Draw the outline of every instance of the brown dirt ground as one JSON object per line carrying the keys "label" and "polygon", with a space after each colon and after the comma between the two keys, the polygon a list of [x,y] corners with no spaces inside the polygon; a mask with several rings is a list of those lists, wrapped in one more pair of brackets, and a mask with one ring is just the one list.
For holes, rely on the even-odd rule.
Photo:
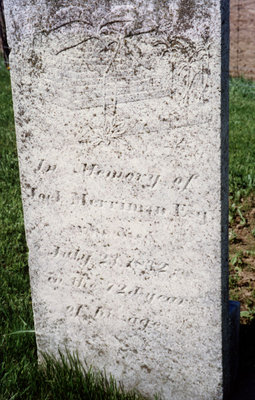
{"label": "brown dirt ground", "polygon": [[[230,271],[230,299],[241,301],[241,322],[244,323],[250,322],[253,315],[255,316],[255,195],[253,194],[243,203],[240,209],[241,215],[237,214],[229,229],[230,245],[229,251]],[[243,313],[246,311],[250,313],[245,317]]]}
{"label": "brown dirt ground", "polygon": [[[255,312],[253,313],[255,309],[255,194],[253,194],[241,203],[240,212],[239,214],[236,208],[236,213],[229,228],[230,246],[229,250],[230,270],[230,298],[241,302],[241,320],[240,331],[239,354],[239,372],[232,388],[232,392],[228,400],[255,400],[255,317]],[[243,312],[247,312],[246,316],[242,316]]]}

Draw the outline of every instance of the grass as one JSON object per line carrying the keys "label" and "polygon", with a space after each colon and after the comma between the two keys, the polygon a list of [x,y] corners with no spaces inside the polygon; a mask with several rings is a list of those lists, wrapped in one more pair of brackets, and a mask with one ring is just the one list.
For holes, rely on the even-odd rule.
{"label": "grass", "polygon": [[230,79],[230,128],[229,147],[230,151],[229,158],[229,192],[230,203],[229,211],[230,267],[230,297],[241,302],[241,322],[248,323],[254,319],[255,313],[255,212],[255,123],[254,119],[255,111],[255,83],[241,78],[240,79]]}
{"label": "grass", "polygon": [[[100,372],[96,372],[91,368],[87,368],[80,361],[77,355],[73,355],[67,352],[65,355],[59,352],[59,358],[57,359],[45,354],[43,362],[43,367],[38,367],[35,362],[31,363],[25,356],[23,356],[20,368],[14,368],[6,372],[1,382],[2,388],[1,399],[5,400],[24,399],[32,399],[36,400],[40,399],[51,400],[145,400],[140,394],[133,391],[128,392],[111,377],[107,378],[105,373]],[[11,382],[14,388],[9,387]]]}
{"label": "grass", "polygon": [[0,94],[0,172],[1,176],[0,183],[0,280],[1,284],[0,301],[0,399],[4,400],[14,398],[21,398],[17,394],[22,392],[26,386],[25,381],[36,366],[36,355],[34,334],[3,336],[9,333],[22,330],[33,329],[33,323],[27,261],[27,251],[23,224],[22,205],[21,207],[18,169],[14,129],[12,100],[9,80],[9,76],[2,61],[0,67],[0,81],[1,85]]}
{"label": "grass", "polygon": [[255,158],[255,124],[254,120],[255,110],[255,83],[239,78],[241,79],[230,79],[230,116],[229,159],[229,187],[231,203],[238,205],[242,199],[247,197],[255,188],[255,170],[254,166]]}
{"label": "grass", "polygon": [[[27,260],[27,251],[24,232],[14,128],[12,103],[9,74],[1,61],[0,68],[0,145],[1,152],[0,165],[0,271],[1,290],[0,295],[0,400],[15,400],[24,399],[49,400],[82,399],[137,400],[143,398],[135,393],[126,393],[113,379],[107,380],[104,374],[96,373],[89,368],[85,370],[76,355],[69,355],[67,360],[62,354],[59,361],[45,355],[45,369],[38,368],[29,283]],[[249,282],[249,276],[255,276],[255,237],[255,216],[252,212],[255,204],[255,123],[252,117],[255,113],[255,93],[254,84],[243,79],[231,79],[230,84],[230,170],[229,175],[230,189],[230,286],[232,298],[242,301],[243,322],[252,320],[255,314],[255,284]]]}

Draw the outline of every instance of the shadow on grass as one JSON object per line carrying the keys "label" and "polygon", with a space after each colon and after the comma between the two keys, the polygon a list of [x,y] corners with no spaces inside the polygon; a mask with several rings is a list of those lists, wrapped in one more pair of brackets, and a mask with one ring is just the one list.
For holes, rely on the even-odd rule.
{"label": "shadow on grass", "polygon": [[239,352],[240,356],[239,361],[239,372],[229,400],[255,400],[255,318],[251,323],[245,325],[241,324],[240,329],[240,345]]}
{"label": "shadow on grass", "polygon": [[[240,327],[240,371],[253,368],[255,369],[255,319],[253,319],[253,320],[250,324],[242,325]],[[255,391],[254,393],[254,399],[255,397]]]}

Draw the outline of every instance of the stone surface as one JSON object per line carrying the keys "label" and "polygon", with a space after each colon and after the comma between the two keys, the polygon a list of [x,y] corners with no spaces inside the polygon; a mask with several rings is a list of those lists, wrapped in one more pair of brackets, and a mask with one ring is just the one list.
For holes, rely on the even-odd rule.
{"label": "stone surface", "polygon": [[228,76],[227,1],[211,0],[140,1],[26,0],[5,0],[8,39],[11,49],[10,61],[23,201],[38,352],[45,351],[55,353],[60,349],[78,350],[81,358],[123,381],[126,388],[136,388],[149,397],[159,392],[164,400],[218,400],[222,398],[224,382],[223,367],[227,360],[226,331],[228,323],[227,280],[227,82]]}

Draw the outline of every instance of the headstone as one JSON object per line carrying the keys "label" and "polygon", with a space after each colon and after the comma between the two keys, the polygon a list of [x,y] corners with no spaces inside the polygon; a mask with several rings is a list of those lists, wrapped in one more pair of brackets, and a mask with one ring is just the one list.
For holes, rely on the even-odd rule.
{"label": "headstone", "polygon": [[228,73],[227,1],[213,0],[125,0],[60,0],[5,0],[15,115],[24,213],[27,239],[34,315],[38,352],[57,353],[58,349],[78,350],[80,358],[112,375],[128,389],[135,388],[150,398],[157,392],[166,400],[222,400],[224,385],[224,366],[228,357],[226,340],[228,323],[227,280],[227,88]]}

